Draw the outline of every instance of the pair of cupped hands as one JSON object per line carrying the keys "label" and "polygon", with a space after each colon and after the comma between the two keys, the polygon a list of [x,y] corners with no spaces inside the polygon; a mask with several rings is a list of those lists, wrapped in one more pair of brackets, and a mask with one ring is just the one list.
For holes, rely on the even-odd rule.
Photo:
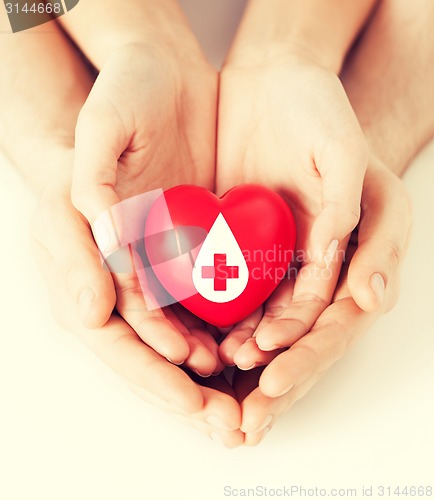
{"label": "pair of cupped hands", "polygon": [[[79,115],[75,135],[75,149],[65,149],[58,159],[74,168],[60,170],[43,194],[33,224],[33,234],[42,268],[51,292],[54,315],[61,325],[77,334],[145,400],[171,412],[229,447],[257,444],[280,417],[339,359],[380,313],[390,308],[397,296],[397,272],[410,227],[406,194],[400,180],[369,153],[364,136],[338,77],[306,57],[293,55],[252,63],[227,62],[220,75],[204,60],[161,45],[126,45],[115,51],[106,61]],[[92,230],[92,222],[106,209],[124,199],[150,190],[182,184],[201,185],[221,195],[234,185],[257,182],[281,193],[293,212],[298,230],[296,252],[299,267],[297,278],[285,279],[261,308],[224,334],[177,305],[148,312],[135,274],[111,274],[103,268]],[[226,365],[236,365],[231,383],[221,374]]]}

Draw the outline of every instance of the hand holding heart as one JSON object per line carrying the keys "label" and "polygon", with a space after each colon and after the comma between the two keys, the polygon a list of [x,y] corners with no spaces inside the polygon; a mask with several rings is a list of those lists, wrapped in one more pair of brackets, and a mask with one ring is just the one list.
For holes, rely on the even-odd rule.
{"label": "hand holding heart", "polygon": [[[184,58],[161,43],[157,45],[127,46],[112,55],[103,68],[80,114],[76,131],[76,148],[72,195],[73,203],[91,222],[109,207],[129,197],[157,188],[189,183],[211,187],[213,183],[215,137],[214,130],[217,83],[217,76],[203,58]],[[221,371],[223,366],[217,355],[217,346],[212,336],[197,318],[183,316],[182,320],[173,308],[151,312],[146,309],[138,279],[134,273],[113,276],[116,293],[116,309],[145,342],[163,356],[178,364],[183,362],[192,370],[203,375]],[[95,290],[96,284],[89,281],[80,287],[94,297],[93,303],[83,298],[80,310],[85,326],[92,327],[102,326],[111,310],[97,305],[103,301],[104,291]],[[91,315],[93,310],[100,310],[99,315]]]}
{"label": "hand holding heart", "polygon": [[[250,2],[220,78],[204,57],[177,2],[132,1],[119,17],[118,2],[81,2],[74,15],[53,20],[47,37],[6,37],[1,47],[5,56],[2,147],[40,197],[32,228],[35,251],[48,284],[54,313],[59,323],[79,336],[145,400],[177,415],[212,437],[219,436],[227,446],[255,445],[280,416],[318,379],[382,311],[389,309],[396,299],[398,270],[405,249],[411,220],[409,200],[400,180],[373,157],[365,174],[367,155],[363,137],[336,73],[345,65],[341,78],[351,96],[372,151],[399,174],[432,133],[430,77],[415,79],[431,58],[429,39],[414,52],[414,24],[406,31],[409,10],[372,0],[344,9],[340,2],[265,2]],[[198,264],[189,276],[203,298],[215,304],[206,311],[201,297],[180,297],[195,315],[178,305],[154,310],[145,307],[141,280],[134,271],[112,276],[101,264],[90,225],[101,212],[120,201],[155,188],[164,188],[172,211],[175,193],[187,188],[168,188],[189,183],[190,194],[203,193],[184,212],[174,205],[176,224],[200,223],[211,239],[229,242],[220,236],[231,224],[243,248],[251,251],[252,236],[266,250],[271,241],[293,249],[291,209],[298,227],[296,255],[301,256],[297,278],[283,281],[267,299],[279,279],[249,283],[254,258],[233,264],[220,246],[212,261],[202,258],[207,242],[187,253]],[[333,260],[333,251],[345,249],[350,232],[359,219],[360,200],[363,208],[357,232],[352,235],[347,259],[340,273],[342,252]],[[220,332],[205,321],[221,325],[240,320],[220,344]],[[220,373],[225,364],[237,364],[231,386]],[[256,184],[247,204],[235,194],[248,192],[245,182]],[[263,185],[278,192],[286,202],[274,203]],[[426,33],[431,20],[428,14],[418,26]],[[263,211],[252,202],[262,189]],[[237,307],[229,308],[220,295],[236,300]],[[30,80],[39,92],[22,92]],[[220,200],[211,191],[219,195],[241,184]],[[90,93],[95,69],[101,71]],[[129,247],[130,263],[137,257]],[[362,35],[349,53],[357,33]],[[231,249],[241,253],[237,240]],[[408,130],[409,116],[416,127]],[[398,64],[405,54],[408,65]],[[284,256],[278,266],[288,264]]]}
{"label": "hand holding heart", "polygon": [[[285,281],[264,305],[257,303],[258,309],[248,318],[239,322],[219,348],[203,321],[177,308],[149,311],[145,307],[135,275],[115,279],[116,308],[139,338],[158,353],[202,375],[217,373],[223,369],[222,359],[227,365],[235,363],[244,369],[266,364],[309,332],[331,300],[339,274],[341,260],[328,254],[328,247],[339,239],[339,249],[345,250],[348,234],[358,221],[361,190],[366,164],[366,149],[360,129],[337,79],[325,71],[306,63],[289,61],[286,69],[266,68],[263,73],[249,69],[229,69],[222,75],[219,112],[217,186],[219,194],[236,184],[248,182],[270,186],[280,192],[293,212],[299,234],[297,247],[305,256],[301,264],[304,271],[295,281]],[[99,213],[123,199],[159,187],[168,188],[180,184],[196,184],[210,188],[213,184],[217,90],[216,76],[202,60],[188,69],[171,53],[163,65],[147,50],[135,47],[125,49],[108,62],[101,72],[80,116],[77,128],[72,200],[91,223]],[[94,294],[95,300],[81,311],[100,310],[100,315],[87,322],[88,327],[102,327],[112,302],[102,305],[104,292],[101,287]],[[289,390],[277,377],[274,384],[282,393]],[[330,273],[318,274],[325,267],[324,259],[328,260]],[[155,69],[160,78],[150,79],[146,76]],[[160,82],[173,82],[175,77],[178,84],[161,86]],[[321,90],[313,85],[319,78]],[[88,287],[95,289],[95,283],[88,282]]]}
{"label": "hand holding heart", "polygon": [[[367,147],[360,127],[338,77],[330,71],[301,58],[288,56],[276,62],[269,58],[265,64],[255,65],[234,61],[222,71],[220,93],[217,180],[217,191],[222,193],[232,185],[250,182],[266,185],[278,191],[285,197],[294,215],[297,227],[297,255],[300,268],[296,282],[284,283],[263,308],[263,312],[250,319],[247,330],[244,324],[234,330],[219,349],[226,363],[234,363],[243,368],[267,364],[275,355],[273,350],[290,346],[310,330],[319,316],[331,302],[348,236],[359,221],[361,192],[367,163]],[[378,307],[377,300],[367,282],[363,287],[369,300],[357,305],[371,310]],[[331,260],[329,273],[322,270],[324,258]],[[332,246],[337,251],[335,259],[328,255]]]}
{"label": "hand holding heart", "polygon": [[[260,74],[252,69],[225,69],[220,93],[217,186],[220,191],[245,182],[268,185],[281,192],[293,211],[299,235],[297,247],[305,253],[303,264],[310,278],[299,282],[293,301],[298,314],[289,309],[285,317],[294,319],[288,332],[279,330],[287,321],[277,325],[278,333],[264,336],[263,348],[285,347],[305,333],[330,301],[339,269],[339,262],[330,280],[317,280],[315,271],[323,265],[328,246],[338,239],[345,247],[345,238],[358,221],[361,186],[365,169],[365,146],[360,129],[342,90],[335,78],[324,70],[299,62],[289,61],[287,70],[278,74],[273,66]],[[148,49],[133,47],[117,53],[103,68],[79,118],[76,137],[76,153],[72,195],[74,204],[91,222],[104,210],[123,199],[157,187],[167,188],[177,184],[195,184],[208,186],[212,183],[216,94],[216,78],[204,62],[196,63],[187,71],[182,62],[169,53],[162,65]],[[147,313],[131,315],[128,310],[142,308],[133,276],[117,282],[117,309],[134,329],[146,325]],[[142,333],[145,342],[173,361],[183,362],[194,347],[169,328],[156,339]],[[204,374],[216,371],[208,358],[195,370]],[[310,104],[310,95],[317,95],[317,89],[305,86],[318,80],[324,91]],[[174,74],[181,83],[181,88],[156,84],[161,81],[173,81]],[[246,114],[254,101],[262,119]],[[168,97],[179,93],[185,103],[180,107]],[[161,73],[146,85],[146,74],[155,71]],[[300,73],[299,82],[285,90],[286,80],[293,82]],[[208,341],[208,354],[214,350]],[[191,79],[192,71],[198,75]]]}
{"label": "hand holding heart", "polygon": [[[179,186],[168,190],[153,203],[147,218],[145,233],[145,244],[149,261],[160,282],[173,297],[187,309],[210,324],[222,327],[229,327],[242,320],[262,305],[286,274],[293,257],[296,237],[295,224],[289,208],[277,194],[261,186],[247,185],[234,188],[219,199],[207,190],[193,186]],[[199,228],[204,231],[204,241],[193,243],[180,251],[176,240],[172,246],[152,235],[165,235],[167,230],[175,230],[177,239],[181,239],[180,229],[189,227]]]}
{"label": "hand holding heart", "polygon": [[[58,179],[45,191],[34,218],[33,229],[34,249],[49,288],[53,313],[60,324],[77,335],[106,363],[128,382],[133,391],[146,401],[167,411],[212,437],[220,437],[226,446],[255,445],[297,399],[301,398],[332,363],[349,347],[348,341],[362,335],[379,313],[363,313],[355,304],[349,293],[349,286],[358,289],[367,267],[379,270],[387,277],[388,285],[385,303],[389,309],[397,296],[397,275],[384,253],[377,250],[394,243],[390,250],[392,256],[403,255],[409,232],[410,221],[408,199],[401,182],[384,167],[376,163],[369,168],[365,188],[366,203],[375,205],[373,212],[365,211],[360,228],[358,249],[351,261],[345,264],[333,303],[319,318],[311,332],[274,360],[261,375],[261,370],[237,371],[233,389],[218,376],[194,381],[182,370],[167,361],[146,345],[135,331],[120,316],[112,315],[104,326],[88,330],[77,317],[74,290],[80,284],[90,281],[99,293],[97,305],[109,309],[114,305],[114,296],[110,296],[110,274],[101,267],[97,250],[86,222],[72,206],[69,199],[69,179]],[[67,151],[63,163],[72,162],[71,154]],[[281,396],[273,397],[291,385],[295,386]],[[243,323],[249,327],[250,319]],[[156,324],[154,334],[159,334]]]}

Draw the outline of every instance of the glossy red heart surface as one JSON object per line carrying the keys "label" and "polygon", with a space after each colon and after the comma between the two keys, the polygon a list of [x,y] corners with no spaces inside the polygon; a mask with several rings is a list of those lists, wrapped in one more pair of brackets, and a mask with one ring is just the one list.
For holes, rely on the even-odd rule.
{"label": "glossy red heart surface", "polygon": [[147,257],[154,273],[163,287],[188,310],[209,323],[219,327],[232,326],[256,310],[270,295],[282,279],[287,276],[287,271],[293,257],[296,239],[296,227],[291,211],[280,195],[260,185],[245,185],[234,187],[220,198],[205,188],[183,184],[168,190],[153,203],[148,215],[145,228],[145,245]]}

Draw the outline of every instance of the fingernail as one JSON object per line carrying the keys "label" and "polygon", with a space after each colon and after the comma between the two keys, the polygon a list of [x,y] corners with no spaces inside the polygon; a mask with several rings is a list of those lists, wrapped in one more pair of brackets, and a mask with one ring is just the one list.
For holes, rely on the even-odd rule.
{"label": "fingernail", "polygon": [[92,289],[86,287],[81,293],[79,297],[78,308],[80,317],[83,323],[85,324],[91,312],[95,298],[95,294]]}
{"label": "fingernail", "polygon": [[385,282],[383,276],[379,273],[375,273],[371,276],[370,281],[370,285],[377,299],[379,306],[383,303],[385,292]]}
{"label": "fingernail", "polygon": [[165,358],[170,362],[170,363],[175,365],[178,366],[182,365],[185,362],[183,361],[179,362],[175,362],[171,359],[168,357]]}
{"label": "fingernail", "polygon": [[261,350],[266,352],[271,351],[278,349],[279,346],[275,344],[271,345],[273,346],[264,345],[266,346],[258,346],[260,349]]}
{"label": "fingernail", "polygon": [[109,212],[110,211],[106,211],[97,218],[92,225],[92,232],[96,243],[101,253],[105,256],[113,252],[121,246],[119,241],[119,237],[117,233],[116,229],[110,219]]}
{"label": "fingernail", "polygon": [[324,255],[324,260],[327,270],[334,259],[339,243],[337,239],[333,239],[330,243]]}
{"label": "fingernail", "polygon": [[294,384],[292,384],[288,386],[282,391],[275,396],[273,397],[278,397],[282,396],[291,390],[294,386]]}
{"label": "fingernail", "polygon": [[205,419],[206,422],[214,427],[216,427],[225,430],[233,430],[225,424],[223,422],[217,415],[208,415]]}
{"label": "fingernail", "polygon": [[207,373],[207,374],[202,373],[196,369],[193,369],[194,372],[198,375],[203,378],[209,378],[211,375],[211,373]]}
{"label": "fingernail", "polygon": [[245,367],[241,367],[239,366],[238,368],[244,371],[247,371],[252,369],[256,367],[257,365],[255,362],[254,364],[248,367],[244,368]]}
{"label": "fingernail", "polygon": [[261,431],[268,427],[272,420],[273,419],[273,415],[267,415],[267,416],[264,420],[260,426],[253,431],[252,432],[256,433]]}
{"label": "fingernail", "polygon": [[267,433],[268,435],[268,432],[272,429],[270,428],[272,427],[268,426],[263,430],[263,434],[262,438],[264,438]]}

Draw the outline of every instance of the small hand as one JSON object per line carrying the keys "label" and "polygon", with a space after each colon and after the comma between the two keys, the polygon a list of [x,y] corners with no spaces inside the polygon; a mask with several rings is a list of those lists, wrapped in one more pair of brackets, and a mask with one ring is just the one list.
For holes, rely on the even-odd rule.
{"label": "small hand", "polygon": [[[235,389],[242,401],[243,419],[241,428],[246,434],[245,444],[255,444],[263,437],[265,427],[271,427],[280,415],[286,412],[294,402],[301,398],[315,383],[366,331],[379,315],[389,310],[395,304],[398,294],[399,268],[407,246],[411,227],[411,209],[408,196],[401,181],[385,167],[375,160],[369,167],[366,176],[362,200],[362,215],[358,232],[358,242],[354,238],[349,247],[349,258],[342,269],[339,283],[333,298],[333,303],[322,313],[309,333],[292,345],[290,349],[278,354],[263,371],[259,369],[248,372],[238,372],[235,382]],[[380,308],[368,313],[356,305],[355,296],[359,302],[372,300],[364,293],[367,277],[375,274],[380,275],[385,285],[377,289]]]}
{"label": "small hand", "polygon": [[[289,346],[303,336],[331,301],[349,234],[359,222],[361,193],[367,162],[367,149],[362,132],[339,79],[335,74],[308,61],[292,57],[287,59],[254,66],[232,65],[224,69],[221,80],[219,112],[219,130],[217,184],[218,191],[223,192],[230,186],[244,182],[261,183],[277,190],[287,201],[293,211],[298,231],[296,251],[297,279],[282,286],[265,307],[264,315],[257,329],[251,321],[243,333],[235,333],[238,341],[229,340],[221,346],[221,357],[228,363],[236,363],[244,369],[268,361],[257,359],[261,350],[272,350]],[[244,348],[235,353],[244,341],[252,336],[252,327],[256,338],[248,342]]]}
{"label": "small hand", "polygon": [[[72,191],[72,197],[75,207],[84,214],[90,224],[105,210],[125,199],[157,188],[166,189],[176,184],[191,183],[211,187],[214,179],[215,120],[217,93],[217,75],[201,57],[186,57],[179,54],[176,49],[161,42],[157,45],[141,44],[124,46],[113,53],[102,69],[79,116],[76,132],[76,149]],[[116,308],[121,315],[147,344],[176,364],[184,362],[200,374],[209,375],[222,369],[222,365],[216,356],[216,343],[200,322],[191,320],[183,325],[171,309],[167,309],[166,316],[170,316],[170,322],[164,320],[165,315],[160,310],[148,311],[135,269],[132,273],[114,275],[116,291]],[[109,310],[101,306],[103,313],[99,314],[92,301],[97,284],[89,280],[83,304],[82,319],[87,327],[102,326]]]}

